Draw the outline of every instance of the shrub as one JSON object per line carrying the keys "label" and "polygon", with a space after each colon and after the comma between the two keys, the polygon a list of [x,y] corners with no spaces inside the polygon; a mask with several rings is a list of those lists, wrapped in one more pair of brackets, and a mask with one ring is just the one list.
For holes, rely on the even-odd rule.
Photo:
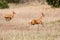
{"label": "shrub", "polygon": [[60,7],[60,0],[46,0],[46,2],[50,5],[54,7]]}
{"label": "shrub", "polygon": [[2,2],[0,1],[0,9],[7,8],[8,8],[10,7],[6,4],[8,3]]}

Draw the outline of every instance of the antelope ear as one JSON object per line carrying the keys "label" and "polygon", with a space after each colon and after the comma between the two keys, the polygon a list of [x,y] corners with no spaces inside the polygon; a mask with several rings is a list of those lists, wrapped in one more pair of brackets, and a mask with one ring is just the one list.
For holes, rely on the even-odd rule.
{"label": "antelope ear", "polygon": [[17,14],[14,12],[13,10],[13,14]]}
{"label": "antelope ear", "polygon": [[42,14],[43,18],[45,16],[43,12]]}

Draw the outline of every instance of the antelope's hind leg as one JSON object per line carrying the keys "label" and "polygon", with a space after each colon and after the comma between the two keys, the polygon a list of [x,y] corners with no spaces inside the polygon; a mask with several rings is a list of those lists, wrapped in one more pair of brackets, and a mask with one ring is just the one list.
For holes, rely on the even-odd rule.
{"label": "antelope's hind leg", "polygon": [[44,27],[44,22],[41,23],[42,27]]}
{"label": "antelope's hind leg", "polygon": [[10,21],[12,19],[8,17],[4,18],[7,20],[5,21]]}

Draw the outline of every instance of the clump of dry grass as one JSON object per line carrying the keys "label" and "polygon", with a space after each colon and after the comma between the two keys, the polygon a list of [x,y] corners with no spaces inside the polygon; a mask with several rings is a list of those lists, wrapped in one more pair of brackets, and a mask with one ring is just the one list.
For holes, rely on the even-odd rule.
{"label": "clump of dry grass", "polygon": [[60,20],[56,20],[54,21],[49,22],[46,24],[53,24],[59,22],[60,22]]}

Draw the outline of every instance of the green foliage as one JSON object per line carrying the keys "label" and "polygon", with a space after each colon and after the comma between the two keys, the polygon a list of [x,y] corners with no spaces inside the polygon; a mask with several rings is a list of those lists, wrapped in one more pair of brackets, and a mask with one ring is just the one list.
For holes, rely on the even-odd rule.
{"label": "green foliage", "polygon": [[50,5],[54,7],[60,7],[60,0],[46,0],[46,2]]}
{"label": "green foliage", "polygon": [[8,8],[10,7],[6,4],[8,3],[2,2],[0,1],[0,9],[7,8]]}

